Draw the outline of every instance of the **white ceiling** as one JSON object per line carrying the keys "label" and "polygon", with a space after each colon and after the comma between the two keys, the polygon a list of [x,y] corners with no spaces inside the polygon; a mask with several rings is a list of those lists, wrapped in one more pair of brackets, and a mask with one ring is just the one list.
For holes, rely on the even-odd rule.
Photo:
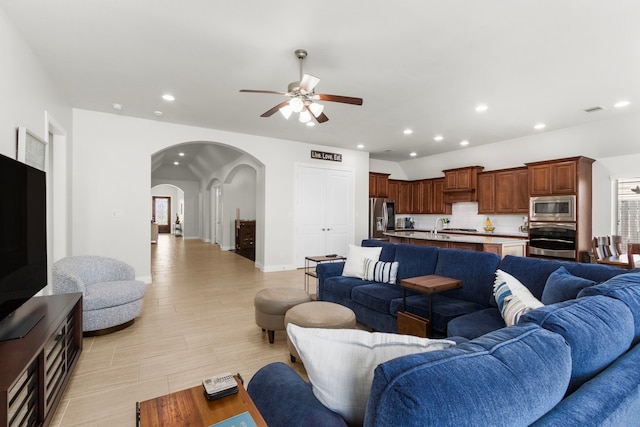
{"label": "white ceiling", "polygon": [[[546,122],[548,131],[633,112],[640,100],[640,0],[406,0],[402,1],[326,0],[321,2],[245,0],[241,1],[185,0],[0,0],[0,6],[19,30],[74,107],[114,113],[113,102],[125,106],[118,114],[353,149],[361,142],[373,158],[402,161],[414,150],[419,157],[463,148],[458,143],[465,138],[474,146],[533,134],[536,122]],[[238,93],[239,89],[286,90],[288,83],[298,79],[298,61],[292,52],[301,47],[309,52],[304,71],[321,79],[316,92],[364,98],[364,106],[324,103],[329,122],[311,128],[278,114],[266,119],[259,115],[285,99],[277,95]],[[627,109],[616,109],[612,105],[623,98],[633,102]],[[162,93],[173,93],[177,100],[171,104],[161,99]],[[475,113],[475,106],[484,102],[490,107],[486,113]],[[599,105],[606,110],[588,114],[582,110]],[[432,138],[441,133],[446,139],[438,143]],[[161,119],[153,115],[154,109],[165,112]],[[403,135],[404,128],[413,128],[413,135]]]}

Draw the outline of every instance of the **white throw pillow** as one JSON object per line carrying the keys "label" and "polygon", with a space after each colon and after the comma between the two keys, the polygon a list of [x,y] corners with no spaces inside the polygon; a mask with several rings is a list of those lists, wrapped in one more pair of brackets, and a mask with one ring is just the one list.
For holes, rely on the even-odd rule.
{"label": "white throw pillow", "polygon": [[353,329],[331,329],[305,328],[289,323],[287,327],[288,336],[298,352],[311,382],[313,392],[317,399],[328,408],[339,414],[351,425],[362,425],[373,379],[375,368],[381,363],[405,355],[450,348],[456,345],[454,341],[422,338],[406,335],[371,332]]}
{"label": "white throw pillow", "polygon": [[349,244],[349,248],[347,258],[342,274],[343,276],[363,278],[365,274],[365,267],[364,263],[366,258],[378,261],[382,248],[383,247],[362,247],[351,244]]}
{"label": "white throw pillow", "polygon": [[499,269],[496,272],[496,278],[494,284],[494,296],[497,304],[502,316],[505,321],[506,326],[511,326],[517,324],[521,316],[532,309],[542,307],[544,304],[534,297],[529,290],[517,279],[511,275]]}

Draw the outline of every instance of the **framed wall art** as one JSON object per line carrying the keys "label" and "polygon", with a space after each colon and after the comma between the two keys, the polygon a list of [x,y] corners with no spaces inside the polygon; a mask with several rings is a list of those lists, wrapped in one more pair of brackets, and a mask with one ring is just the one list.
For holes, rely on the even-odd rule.
{"label": "framed wall art", "polygon": [[47,142],[43,140],[25,127],[19,127],[17,131],[17,150],[16,159],[28,165],[46,172],[47,148]]}

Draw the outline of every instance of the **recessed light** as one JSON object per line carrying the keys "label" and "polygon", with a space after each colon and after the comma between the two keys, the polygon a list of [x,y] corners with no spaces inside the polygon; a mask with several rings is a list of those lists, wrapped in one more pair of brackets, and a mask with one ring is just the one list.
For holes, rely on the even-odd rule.
{"label": "recessed light", "polygon": [[160,111],[157,110],[153,112],[154,115],[158,117],[162,117],[164,113],[161,111]]}
{"label": "recessed light", "polygon": [[415,152],[411,152],[410,155],[412,157],[416,157],[417,155],[417,153]]}
{"label": "recessed light", "polygon": [[629,101],[623,100],[624,101],[620,101],[615,104],[614,105],[615,108],[623,108],[629,105],[630,105],[630,103]]}
{"label": "recessed light", "polygon": [[183,152],[179,152],[179,156],[182,156],[180,157],[185,156],[185,153]]}
{"label": "recessed light", "polygon": [[460,144],[461,146],[465,146],[469,145],[469,141],[468,140],[464,140],[460,142]]}
{"label": "recessed light", "polygon": [[406,135],[409,135],[413,133],[413,130],[409,129],[406,129],[402,132]]}
{"label": "recessed light", "polygon": [[435,141],[439,142],[443,140],[445,138],[441,135],[436,135],[434,138]]}
{"label": "recessed light", "polygon": [[364,144],[358,144],[357,147],[359,149],[363,149],[365,147]]}
{"label": "recessed light", "polygon": [[175,101],[175,97],[173,95],[169,94],[165,94],[161,97],[166,101]]}
{"label": "recessed light", "polygon": [[123,109],[123,108],[122,104],[117,103],[113,103],[112,105],[115,110],[119,111]]}
{"label": "recessed light", "polygon": [[545,129],[546,125],[545,123],[536,123],[538,124],[534,125],[534,129],[539,130]]}
{"label": "recessed light", "polygon": [[309,127],[313,127],[317,124],[314,122],[310,121],[305,124]]}
{"label": "recessed light", "polygon": [[486,112],[488,109],[488,105],[484,104],[480,104],[476,106],[475,111],[478,112]]}
{"label": "recessed light", "polygon": [[175,165],[179,165],[179,162],[178,161],[174,161],[173,164]]}

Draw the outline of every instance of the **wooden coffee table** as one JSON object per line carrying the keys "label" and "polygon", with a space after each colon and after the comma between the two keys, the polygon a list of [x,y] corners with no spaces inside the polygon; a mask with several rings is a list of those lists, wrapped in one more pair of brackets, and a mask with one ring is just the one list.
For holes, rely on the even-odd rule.
{"label": "wooden coffee table", "polygon": [[[431,336],[430,331],[433,317],[432,302],[432,294],[457,289],[462,287],[462,281],[460,280],[437,275],[425,275],[401,280],[401,286],[403,289],[403,313],[406,313],[406,292],[408,289],[428,295],[429,317],[427,325],[427,336]],[[408,313],[407,313],[409,316],[418,317]]]}
{"label": "wooden coffee table", "polygon": [[267,425],[239,379],[238,376],[234,376],[238,384],[239,392],[235,394],[211,401],[205,397],[202,385],[197,386],[153,399],[137,403],[137,427],[156,426],[170,427],[175,426],[200,426],[207,427],[230,418],[244,412],[249,412],[256,425],[260,427],[266,427]]}

